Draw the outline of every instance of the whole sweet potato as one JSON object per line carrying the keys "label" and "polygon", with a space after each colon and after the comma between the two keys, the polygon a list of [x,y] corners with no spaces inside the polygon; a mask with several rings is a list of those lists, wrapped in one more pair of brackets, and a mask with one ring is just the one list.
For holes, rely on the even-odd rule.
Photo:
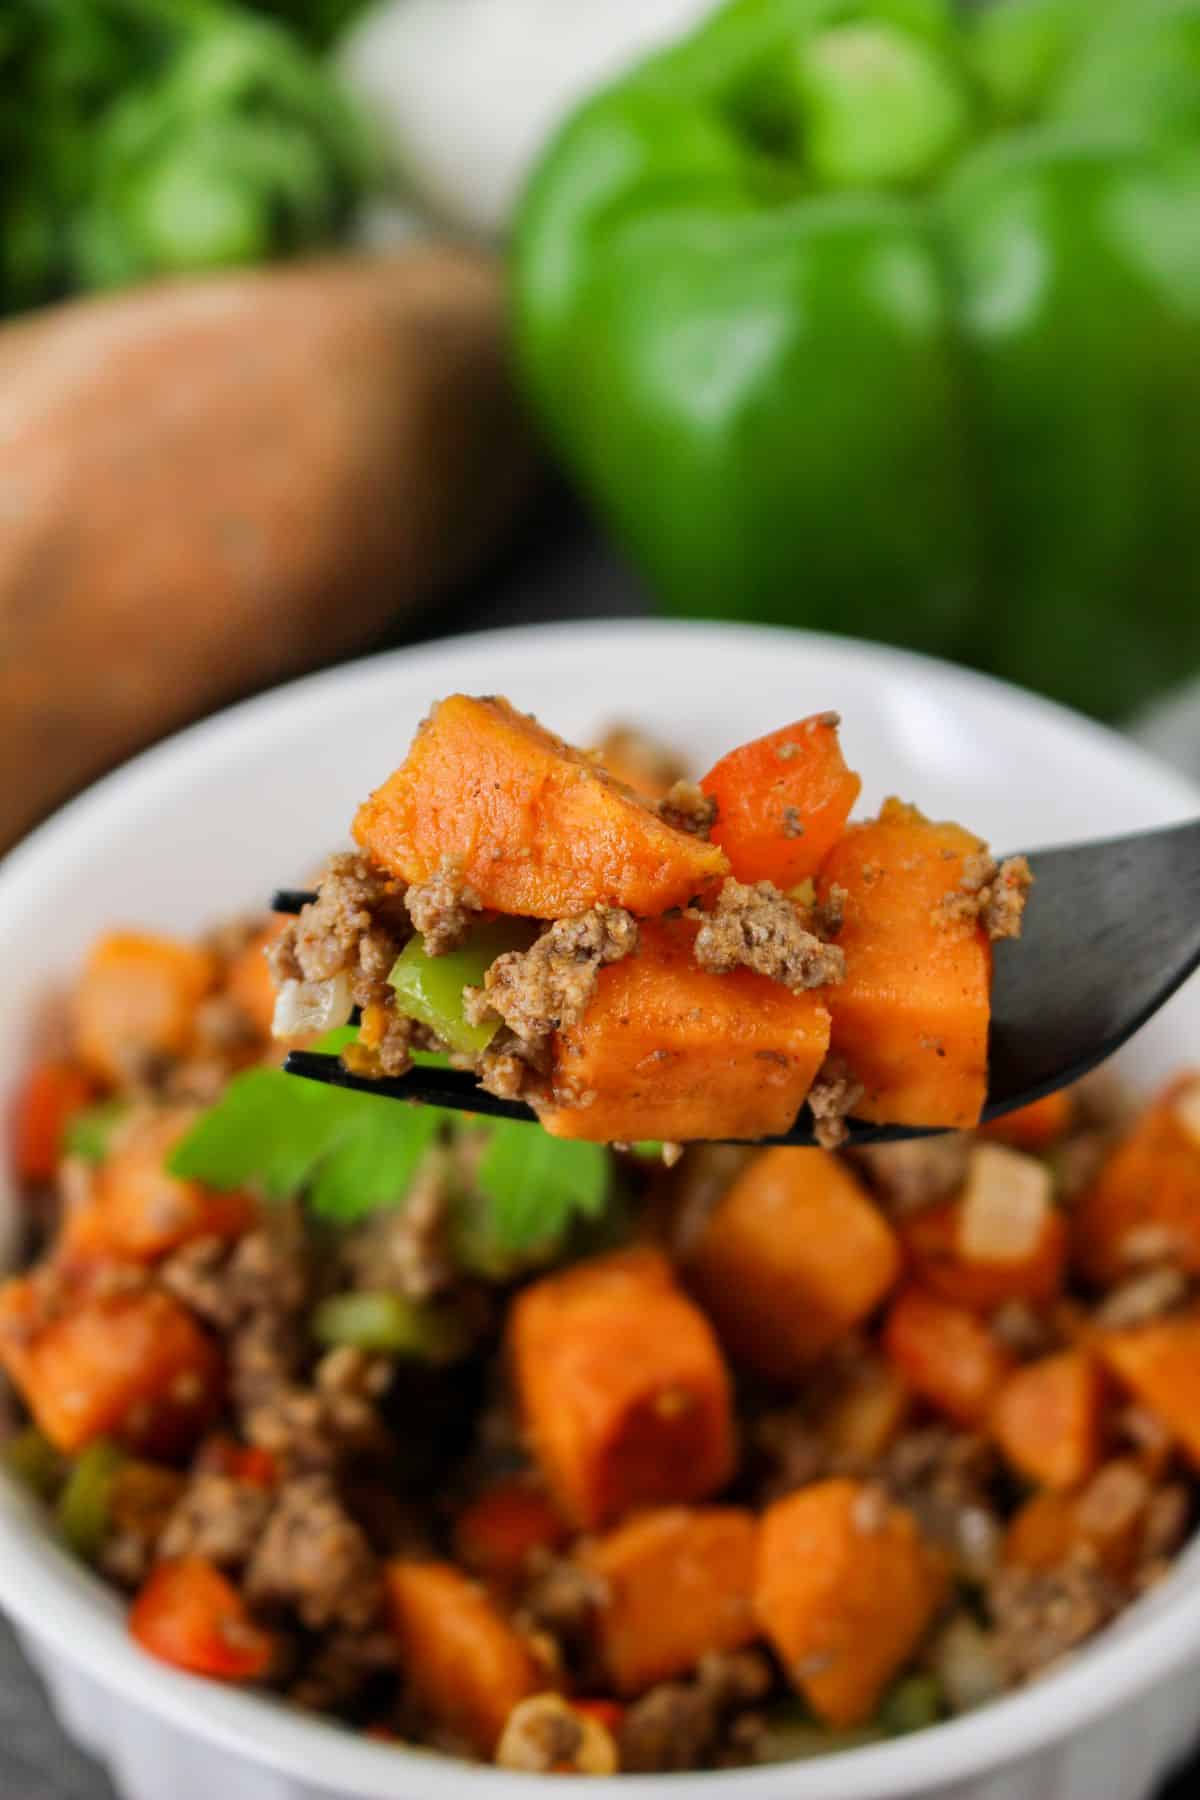
{"label": "whole sweet potato", "polygon": [[506,526],[533,482],[532,448],[506,372],[501,281],[491,262],[462,250],[427,247],[379,258],[357,258],[163,284],[112,298],[71,303],[6,327],[0,337],[0,768],[0,850],[76,787],[155,738],[235,698],[368,644],[388,623],[464,573]]}

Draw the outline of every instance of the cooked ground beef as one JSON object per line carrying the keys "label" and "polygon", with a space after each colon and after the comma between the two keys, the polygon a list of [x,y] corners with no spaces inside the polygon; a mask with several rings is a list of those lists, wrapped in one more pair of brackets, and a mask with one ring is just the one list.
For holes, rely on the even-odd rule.
{"label": "cooked ground beef", "polygon": [[322,1640],[288,1687],[288,1698],[295,1704],[309,1711],[339,1711],[356,1698],[362,1690],[380,1676],[395,1671],[400,1663],[399,1647],[394,1633],[386,1629],[367,1630],[353,1629],[335,1631]]}
{"label": "cooked ground beef", "polygon": [[961,1189],[966,1179],[971,1139],[963,1133],[946,1133],[924,1138],[864,1146],[851,1152],[855,1164],[866,1173],[877,1197],[891,1214],[901,1217],[948,1199]]}
{"label": "cooked ground beef", "polygon": [[911,1510],[928,1539],[945,1550],[963,1578],[978,1580],[993,1570],[1003,1532],[992,1489],[998,1464],[994,1447],[984,1439],[943,1425],[933,1425],[904,1432],[877,1463],[874,1475],[896,1501]]}
{"label": "cooked ground beef", "polygon": [[226,1569],[238,1568],[249,1562],[274,1505],[270,1492],[261,1486],[218,1473],[200,1472],[192,1477],[165,1525],[157,1549],[163,1558],[199,1555]]}
{"label": "cooked ground beef", "polygon": [[448,856],[444,858],[437,872],[426,881],[408,888],[406,898],[408,912],[413,926],[420,935],[427,955],[438,956],[459,946],[478,919],[482,906],[479,896],[463,879],[460,859]]}
{"label": "cooked ground beef", "polygon": [[806,928],[800,910],[769,881],[749,886],[729,877],[722,885],[714,912],[696,915],[702,921],[695,942],[695,959],[701,968],[723,975],[742,965],[797,992],[842,980],[845,970],[844,954]]}
{"label": "cooked ground beef", "polygon": [[[619,1737],[621,1767],[623,1771],[646,1773],[688,1772],[712,1763],[734,1712],[758,1705],[771,1690],[774,1678],[768,1660],[755,1650],[708,1654],[700,1662],[694,1679],[660,1683],[630,1705],[622,1721]],[[753,1745],[737,1732],[730,1748],[741,1751],[741,1761],[753,1762]],[[721,1761],[739,1760],[731,1756]]]}
{"label": "cooked ground beef", "polygon": [[830,1057],[826,1061],[809,1092],[808,1103],[814,1122],[814,1136],[818,1145],[827,1150],[835,1150],[845,1142],[847,1135],[847,1121],[864,1093],[863,1084],[853,1077],[840,1059]]}
{"label": "cooked ground beef", "polygon": [[458,1279],[451,1240],[453,1170],[448,1156],[428,1157],[416,1175],[402,1204],[372,1214],[348,1237],[342,1254],[353,1285],[363,1290],[395,1292],[419,1302],[450,1289]]}
{"label": "cooked ground beef", "polygon": [[499,956],[486,973],[484,991],[474,990],[465,1011],[476,1024],[489,1015],[498,1016],[521,1041],[535,1042],[579,1021],[593,995],[599,969],[637,951],[638,925],[628,911],[599,905],[586,913],[551,924],[527,951],[508,952]]}
{"label": "cooked ground beef", "polygon": [[530,1634],[546,1633],[554,1642],[564,1666],[579,1668],[581,1664],[590,1664],[593,1652],[592,1631],[596,1608],[603,1602],[604,1590],[598,1579],[572,1558],[540,1549],[533,1551],[527,1561],[527,1577],[519,1595],[518,1618]]}
{"label": "cooked ground beef", "polygon": [[663,821],[674,828],[702,838],[707,838],[717,815],[717,803],[694,783],[683,778],[674,782],[658,805],[657,810]]}
{"label": "cooked ground beef", "polygon": [[943,902],[943,910],[948,919],[977,920],[992,941],[1020,937],[1025,905],[1034,879],[1026,857],[1010,857],[999,863],[987,852],[965,858],[963,875],[959,888]]}
{"label": "cooked ground beef", "polygon": [[248,1440],[268,1452],[285,1468],[298,1472],[336,1470],[350,1457],[373,1453],[386,1455],[392,1440],[378,1410],[378,1399],[391,1377],[391,1362],[345,1346],[327,1353],[317,1368],[313,1386],[280,1386],[270,1396],[245,1412],[243,1423]]}
{"label": "cooked ground beef", "polygon": [[1114,1616],[1124,1603],[1123,1592],[1092,1554],[1082,1547],[1058,1568],[1038,1572],[1008,1563],[996,1570],[986,1587],[986,1603],[994,1628],[994,1642],[1005,1678],[1017,1684],[1044,1673]]}
{"label": "cooked ground beef", "polygon": [[381,1569],[360,1526],[346,1513],[329,1478],[315,1473],[285,1481],[245,1575],[247,1595],[254,1605],[287,1607],[311,1631],[336,1626],[360,1632],[376,1618],[383,1595]]}
{"label": "cooked ground beef", "polygon": [[317,899],[304,908],[268,950],[268,962],[277,988],[290,981],[320,982],[348,972],[354,1001],[359,1007],[387,999],[386,977],[411,931],[398,884],[378,872],[360,854],[342,853],[331,857],[320,879]]}

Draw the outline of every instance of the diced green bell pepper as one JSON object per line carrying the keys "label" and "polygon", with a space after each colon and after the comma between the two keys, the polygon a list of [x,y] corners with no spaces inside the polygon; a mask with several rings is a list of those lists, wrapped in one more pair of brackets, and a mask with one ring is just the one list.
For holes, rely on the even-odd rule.
{"label": "diced green bell pepper", "polygon": [[872,636],[972,662],[1100,714],[1124,714],[1200,661],[1200,0],[1009,0],[988,8],[955,9],[948,0],[730,0],[693,32],[586,100],[546,147],[519,209],[513,265],[518,364],[550,435],[662,602],[678,612],[763,619]]}
{"label": "diced green bell pepper", "polygon": [[114,1133],[130,1111],[130,1102],[115,1099],[98,1102],[79,1111],[68,1120],[64,1134],[64,1148],[68,1153],[90,1163],[102,1163],[108,1155]]}
{"label": "diced green bell pepper", "polygon": [[60,1531],[67,1546],[84,1561],[94,1561],[102,1548],[109,1524],[112,1486],[115,1476],[126,1460],[122,1452],[108,1440],[100,1439],[88,1445],[73,1462],[59,1498],[56,1515]]}
{"label": "diced green bell pepper", "polygon": [[317,1307],[312,1322],[313,1335],[321,1344],[355,1348],[436,1363],[451,1363],[462,1359],[470,1351],[476,1335],[471,1320],[462,1308],[449,1304],[437,1305],[417,1303],[388,1291],[344,1292],[330,1296]]}
{"label": "diced green bell pepper", "polygon": [[36,1427],[29,1426],[8,1440],[0,1451],[0,1460],[11,1475],[40,1499],[47,1500],[53,1495],[62,1477],[64,1466],[62,1456]]}
{"label": "diced green bell pepper", "polygon": [[482,985],[486,971],[502,953],[527,948],[537,927],[522,920],[501,918],[478,926],[463,946],[435,957],[429,956],[419,935],[411,939],[397,959],[387,980],[395,991],[397,1010],[429,1027],[454,1051],[474,1054],[486,1049],[500,1025],[497,1019],[477,1025],[469,1023],[463,1012],[463,988]]}

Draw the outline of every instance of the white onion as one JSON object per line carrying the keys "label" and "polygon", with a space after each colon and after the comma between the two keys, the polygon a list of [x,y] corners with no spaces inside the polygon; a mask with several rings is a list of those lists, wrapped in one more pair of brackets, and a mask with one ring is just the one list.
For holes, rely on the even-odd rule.
{"label": "white onion", "polygon": [[353,1008],[350,977],[346,971],[319,982],[286,981],[279,990],[272,1023],[273,1037],[284,1039],[332,1030],[349,1023]]}
{"label": "white onion", "polygon": [[1190,1139],[1200,1148],[1200,1076],[1188,1083],[1175,1097],[1173,1103],[1173,1111],[1176,1119]]}
{"label": "white onion", "polygon": [[955,1713],[967,1712],[1000,1696],[1005,1686],[1003,1672],[995,1648],[984,1629],[966,1613],[957,1613],[940,1632],[930,1647],[929,1664],[941,1682],[949,1705]]}
{"label": "white onion", "polygon": [[1021,1261],[1034,1252],[1040,1239],[1052,1201],[1052,1177],[1045,1165],[1036,1159],[1000,1145],[979,1144],[971,1150],[959,1229],[958,1250],[965,1260],[991,1262]]}

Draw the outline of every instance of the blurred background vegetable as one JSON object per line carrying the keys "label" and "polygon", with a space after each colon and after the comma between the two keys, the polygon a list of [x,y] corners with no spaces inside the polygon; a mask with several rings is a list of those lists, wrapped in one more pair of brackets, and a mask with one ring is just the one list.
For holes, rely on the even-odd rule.
{"label": "blurred background vegetable", "polygon": [[344,236],[375,170],[368,134],[357,111],[315,53],[356,9],[352,0],[277,0],[268,19],[225,0],[8,0],[0,20],[0,155],[5,177],[0,206],[0,311],[15,311],[76,290],[115,285],[149,275],[254,261],[296,252]]}
{"label": "blurred background vegetable", "polygon": [[551,438],[655,594],[674,610],[847,630],[969,661],[1101,714],[1120,715],[1200,661],[1200,568],[1195,527],[1200,448],[1200,0],[1015,0],[972,23],[942,0],[733,0],[682,43],[653,57],[578,109],[545,153],[521,204],[514,259],[518,351],[526,387]]}

